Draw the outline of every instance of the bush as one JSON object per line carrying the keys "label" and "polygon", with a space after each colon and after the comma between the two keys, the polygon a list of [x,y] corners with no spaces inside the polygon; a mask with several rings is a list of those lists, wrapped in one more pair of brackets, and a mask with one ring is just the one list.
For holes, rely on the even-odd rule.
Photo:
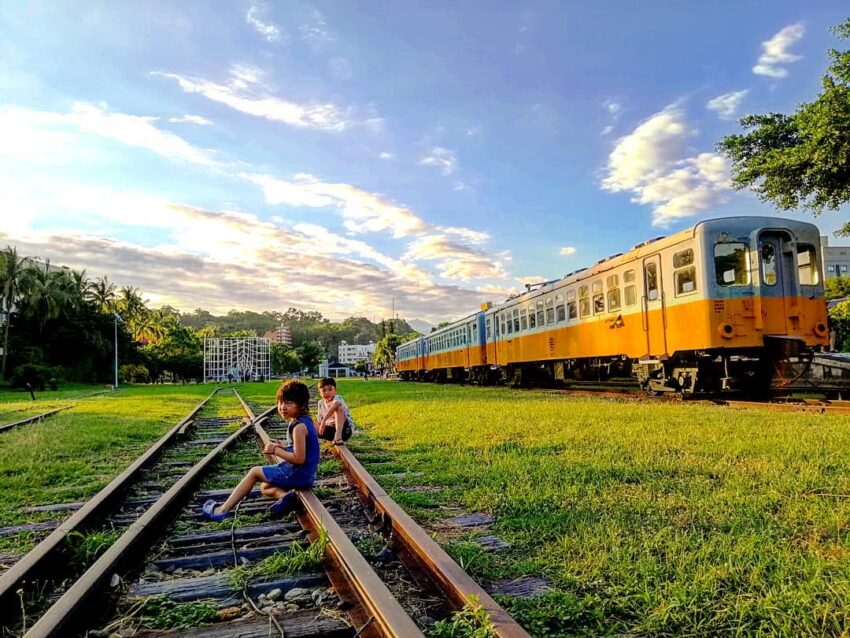
{"label": "bush", "polygon": [[122,382],[137,383],[150,383],[150,373],[147,367],[141,364],[126,364],[119,367],[119,378]]}
{"label": "bush", "polygon": [[10,381],[11,388],[27,389],[28,386],[34,390],[43,391],[48,387],[52,390],[58,389],[59,385],[59,380],[63,375],[63,371],[61,367],[56,367],[32,364],[24,364],[13,369]]}
{"label": "bush", "polygon": [[829,310],[829,320],[831,328],[836,332],[835,346],[837,350],[846,352],[850,350],[850,299],[837,304]]}

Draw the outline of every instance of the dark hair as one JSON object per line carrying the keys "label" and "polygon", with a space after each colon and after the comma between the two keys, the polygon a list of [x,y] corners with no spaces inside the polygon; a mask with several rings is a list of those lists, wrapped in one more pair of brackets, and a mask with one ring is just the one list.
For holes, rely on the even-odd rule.
{"label": "dark hair", "polygon": [[303,382],[296,380],[288,380],[281,385],[278,390],[276,396],[276,402],[279,404],[284,401],[292,401],[298,406],[301,414],[305,415],[309,414],[309,408],[310,396],[308,387]]}
{"label": "dark hair", "polygon": [[318,383],[318,388],[320,389],[324,387],[329,386],[336,388],[337,387],[336,380],[332,377],[326,377],[321,379]]}

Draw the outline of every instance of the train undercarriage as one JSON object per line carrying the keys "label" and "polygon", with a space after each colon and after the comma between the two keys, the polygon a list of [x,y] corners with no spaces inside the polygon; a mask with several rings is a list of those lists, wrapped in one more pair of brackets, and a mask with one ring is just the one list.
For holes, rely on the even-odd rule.
{"label": "train undercarriage", "polygon": [[723,350],[681,352],[665,358],[632,359],[623,356],[583,359],[572,359],[494,366],[460,367],[427,371],[401,373],[401,379],[453,383],[468,383],[482,385],[507,385],[515,387],[554,387],[568,385],[577,381],[605,383],[613,379],[631,380],[649,394],[676,393],[687,395],[709,395],[731,393],[762,395],[778,391],[803,391],[850,396],[850,354],[818,352],[805,347],[802,341],[778,337],[767,339],[765,348],[729,351]]}

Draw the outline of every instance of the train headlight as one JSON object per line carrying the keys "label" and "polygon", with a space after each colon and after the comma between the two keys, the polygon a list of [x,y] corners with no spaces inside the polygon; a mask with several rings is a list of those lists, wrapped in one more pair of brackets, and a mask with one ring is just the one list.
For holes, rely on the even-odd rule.
{"label": "train headlight", "polygon": [[828,331],[827,326],[822,322],[817,322],[814,327],[813,330],[815,334],[822,337],[827,335]]}
{"label": "train headlight", "polygon": [[718,331],[721,337],[727,339],[732,339],[735,335],[735,327],[731,324],[727,322],[718,325]]}

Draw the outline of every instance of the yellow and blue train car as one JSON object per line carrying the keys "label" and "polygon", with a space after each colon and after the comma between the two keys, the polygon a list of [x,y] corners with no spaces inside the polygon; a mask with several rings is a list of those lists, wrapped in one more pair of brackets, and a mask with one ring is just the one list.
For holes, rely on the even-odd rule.
{"label": "yellow and blue train car", "polygon": [[[813,224],[770,217],[732,217],[701,222],[682,232],[638,244],[626,253],[608,257],[587,268],[539,286],[423,337],[425,352],[403,378],[525,382],[606,376],[615,371],[633,373],[647,390],[696,392],[739,387],[769,379],[773,360],[828,345],[819,232]],[[473,338],[469,326],[480,326]]]}

